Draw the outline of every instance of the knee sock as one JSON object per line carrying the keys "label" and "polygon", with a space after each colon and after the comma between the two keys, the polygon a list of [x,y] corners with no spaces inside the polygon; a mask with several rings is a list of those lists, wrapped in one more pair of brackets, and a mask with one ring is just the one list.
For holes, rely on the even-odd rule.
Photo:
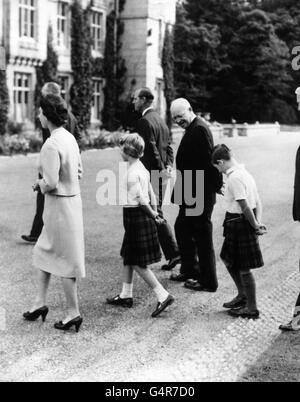
{"label": "knee sock", "polygon": [[250,272],[242,272],[241,275],[242,282],[243,284],[244,292],[247,298],[247,306],[250,311],[252,311],[257,310],[256,293],[256,286],[254,277],[252,273]]}
{"label": "knee sock", "polygon": [[237,288],[239,297],[245,297],[244,287],[243,285],[240,271],[231,266],[227,266],[227,269],[235,284]]}
{"label": "knee sock", "polygon": [[153,289],[157,297],[159,302],[162,303],[168,298],[169,294],[164,288],[162,285],[158,285],[157,287]]}
{"label": "knee sock", "polygon": [[122,299],[132,298],[133,296],[133,284],[131,284],[123,283],[123,287],[122,292],[120,296],[121,300]]}

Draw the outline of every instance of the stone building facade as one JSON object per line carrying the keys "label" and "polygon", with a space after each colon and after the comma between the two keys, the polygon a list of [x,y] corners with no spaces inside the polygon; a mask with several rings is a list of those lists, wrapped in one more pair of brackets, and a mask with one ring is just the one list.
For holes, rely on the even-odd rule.
{"label": "stone building facade", "polygon": [[[34,112],[34,93],[36,82],[36,67],[41,65],[47,56],[47,33],[50,24],[53,31],[53,42],[55,50],[59,57],[59,77],[62,88],[62,93],[67,101],[72,83],[70,26],[71,22],[70,7],[72,0],[0,0],[0,45],[5,47],[9,56],[7,67],[7,78],[10,97],[10,106],[9,119],[17,122],[32,121]],[[155,91],[157,98],[157,108],[163,115],[165,111],[165,101],[163,91],[163,73],[161,63],[162,49],[165,29],[168,24],[175,24],[176,0],[126,0],[124,10],[120,17],[124,22],[125,31],[122,40],[122,52],[127,68],[126,86],[124,94],[124,99],[130,98],[131,92],[138,86],[148,86]],[[106,30],[106,17],[111,10],[118,5],[118,0],[92,0],[91,26],[92,36],[92,49],[93,57],[104,57],[104,49]],[[91,106],[92,112],[92,123],[101,123],[101,113],[104,102],[103,88],[105,84],[105,77],[94,77],[94,100]],[[91,0],[81,0],[84,8],[89,4]]]}

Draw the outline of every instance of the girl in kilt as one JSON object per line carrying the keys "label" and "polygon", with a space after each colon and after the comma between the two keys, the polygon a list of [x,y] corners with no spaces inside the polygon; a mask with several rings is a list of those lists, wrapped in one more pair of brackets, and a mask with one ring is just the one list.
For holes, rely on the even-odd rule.
{"label": "girl in kilt", "polygon": [[266,227],[261,223],[262,211],[262,206],[254,178],[247,171],[244,166],[238,164],[232,155],[232,153],[226,145],[219,145],[215,147],[213,154],[213,164],[221,173],[226,174],[227,178],[225,197],[227,205],[227,210],[224,225],[224,236],[225,238],[221,253],[221,258],[225,264],[238,290],[238,296],[231,301],[224,304],[224,307],[230,309],[229,314],[235,317],[258,319],[260,314],[257,307],[256,296],[256,286],[254,277],[250,270],[264,267],[263,259],[259,244],[258,237],[266,232]]}
{"label": "girl in kilt", "polygon": [[123,136],[120,142],[121,152],[124,161],[128,163],[128,170],[126,176],[126,184],[127,202],[124,208],[123,217],[124,222],[125,234],[121,251],[121,255],[124,261],[123,282],[123,286],[121,294],[113,298],[107,299],[107,303],[111,305],[132,308],[133,306],[133,280],[135,272],[152,288],[157,297],[158,301],[157,307],[151,316],[154,318],[158,316],[169,306],[174,303],[174,298],[165,290],[149,267],[152,264],[160,262],[162,258],[158,236],[157,225],[162,224],[163,220],[159,216],[157,211],[156,200],[150,181],[150,175],[140,160],[144,153],[145,144],[143,139],[137,134],[128,134]]}

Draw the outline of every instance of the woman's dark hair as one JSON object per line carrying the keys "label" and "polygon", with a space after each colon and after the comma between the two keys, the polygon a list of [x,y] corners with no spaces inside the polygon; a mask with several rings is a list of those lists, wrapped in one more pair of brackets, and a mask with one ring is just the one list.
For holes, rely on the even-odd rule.
{"label": "woman's dark hair", "polygon": [[66,124],[68,117],[68,111],[67,106],[64,100],[59,96],[50,94],[41,98],[40,106],[45,116],[51,123],[57,127],[60,127]]}
{"label": "woman's dark hair", "polygon": [[224,144],[222,144],[214,147],[213,153],[212,156],[212,163],[215,164],[216,164],[221,160],[229,161],[232,157],[232,153],[230,149]]}

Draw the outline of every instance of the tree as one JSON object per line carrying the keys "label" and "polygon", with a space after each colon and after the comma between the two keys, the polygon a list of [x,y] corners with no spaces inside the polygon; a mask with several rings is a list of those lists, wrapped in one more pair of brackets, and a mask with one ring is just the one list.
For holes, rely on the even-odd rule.
{"label": "tree", "polygon": [[47,58],[43,63],[41,67],[36,68],[37,81],[35,91],[35,97],[34,101],[35,105],[35,112],[36,124],[38,124],[37,121],[38,112],[40,104],[41,96],[41,90],[45,83],[50,82],[58,82],[58,56],[55,51],[53,45],[53,30],[50,24],[48,29],[47,46]]}
{"label": "tree", "polygon": [[162,62],[163,69],[164,73],[165,93],[167,108],[167,123],[170,128],[172,125],[172,118],[170,110],[171,104],[174,99],[175,95],[174,72],[174,34],[169,25],[167,25],[165,34],[163,51]]}
{"label": "tree", "polygon": [[1,71],[0,69],[0,136],[5,134],[8,120],[9,99],[8,89],[7,86],[7,82],[6,71]]}
{"label": "tree", "polygon": [[291,49],[297,42],[300,35],[300,6],[296,0],[263,0],[186,0],[178,5],[175,33],[175,79],[177,95],[188,97],[195,109],[212,112],[213,119],[230,122],[233,118],[242,121],[278,121],[288,123],[295,122],[296,115],[294,93],[295,87],[299,85],[300,73],[291,71]]}
{"label": "tree", "polygon": [[103,114],[103,122],[105,127],[110,130],[115,130],[122,124],[123,114],[126,105],[119,100],[124,90],[124,85],[126,69],[125,62],[121,55],[122,43],[121,39],[124,31],[124,25],[118,15],[123,11],[126,0],[121,0],[119,3],[119,9],[111,11],[107,18],[105,56],[105,66],[104,68],[106,83],[104,90],[105,98]]}
{"label": "tree", "polygon": [[175,74],[176,90],[177,96],[181,96],[188,97],[195,109],[207,110],[212,95],[211,88],[212,88],[215,74],[222,68],[222,63],[219,51],[221,35],[218,26],[204,22],[200,22],[195,25],[188,20],[188,14],[183,5],[179,4],[177,8],[177,21],[175,29]]}
{"label": "tree", "polygon": [[78,125],[82,130],[86,131],[90,125],[91,117],[91,106],[93,99],[93,80],[92,82],[93,63],[91,51],[92,45],[90,25],[90,6],[84,11],[79,0],[75,0],[71,7],[72,17],[71,42],[71,62],[74,81],[70,91],[71,98],[70,102],[72,107],[72,110],[78,121]]}
{"label": "tree", "polygon": [[229,120],[232,116],[241,121],[254,122],[258,120],[262,122],[274,121],[291,122],[295,121],[295,116],[293,110],[287,102],[286,95],[289,91],[291,76],[289,72],[289,52],[286,44],[277,37],[269,17],[263,12],[256,9],[241,16],[241,26],[231,44],[229,51],[230,68],[222,73],[222,86],[215,94],[214,112],[221,119]]}

